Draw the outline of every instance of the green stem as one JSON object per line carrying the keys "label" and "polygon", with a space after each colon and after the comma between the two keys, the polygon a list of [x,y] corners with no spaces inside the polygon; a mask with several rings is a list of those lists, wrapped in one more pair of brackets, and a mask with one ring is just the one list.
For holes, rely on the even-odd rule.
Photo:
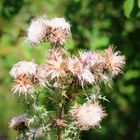
{"label": "green stem", "polygon": [[[73,79],[73,80],[69,85],[66,92],[65,91],[65,95],[69,98],[62,97],[61,103],[62,102],[63,103],[61,109],[60,107],[59,118],[62,119],[64,114],[65,114],[67,105],[68,104],[71,97],[71,94],[73,90],[73,86],[75,82],[75,79]],[[57,131],[57,140],[61,140],[61,136],[62,130],[60,126],[58,126]]]}

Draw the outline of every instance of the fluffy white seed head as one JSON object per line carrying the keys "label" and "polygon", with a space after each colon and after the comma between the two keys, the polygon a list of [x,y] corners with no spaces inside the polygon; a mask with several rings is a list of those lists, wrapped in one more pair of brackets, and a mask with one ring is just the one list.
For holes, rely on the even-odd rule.
{"label": "fluffy white seed head", "polygon": [[21,61],[19,62],[13,66],[12,70],[10,71],[10,75],[14,78],[15,78],[21,75],[35,75],[36,74],[36,70],[37,64],[33,63],[32,61],[30,62],[25,61]]}
{"label": "fluffy white seed head", "polygon": [[103,117],[107,116],[106,115],[102,107],[97,103],[93,104],[85,103],[85,104],[72,108],[70,112],[72,116],[76,119],[76,123],[81,129],[82,130],[87,130],[98,125],[99,125],[99,124],[103,118]]}
{"label": "fluffy white seed head", "polygon": [[65,42],[65,40],[71,36],[70,28],[70,24],[63,18],[58,18],[48,19],[45,17],[41,17],[39,18],[38,18],[32,21],[28,29],[27,30],[27,40],[28,40],[30,44],[36,44],[46,40],[48,40],[53,47],[55,46],[59,46],[59,45],[63,46]]}
{"label": "fluffy white seed head", "polygon": [[41,42],[42,40],[43,42],[46,36],[46,34],[47,24],[46,26],[47,20],[44,18],[38,18],[34,20],[33,19],[28,29],[27,30],[27,39],[30,43],[31,44],[36,44]]}

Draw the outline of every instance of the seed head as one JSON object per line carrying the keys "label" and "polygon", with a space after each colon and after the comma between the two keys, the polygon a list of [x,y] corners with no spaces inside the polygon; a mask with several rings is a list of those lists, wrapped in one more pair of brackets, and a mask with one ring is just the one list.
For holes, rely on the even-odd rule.
{"label": "seed head", "polygon": [[20,76],[21,75],[25,75],[29,76],[37,74],[36,73],[36,69],[37,65],[31,61],[32,62],[23,61],[21,61],[19,62],[13,66],[12,70],[10,71],[10,75],[14,78],[16,78]]}
{"label": "seed head", "polygon": [[113,46],[112,45],[108,47],[109,48],[105,50],[105,54],[106,68],[112,75],[113,77],[117,75],[121,72],[123,71],[121,70],[123,65],[125,64],[125,57],[120,55],[120,52],[115,52],[114,54],[113,50]]}
{"label": "seed head", "polygon": [[46,22],[48,20],[42,17],[40,18],[38,18],[34,20],[33,19],[30,25],[27,30],[27,38],[30,44],[36,44],[41,42],[45,40],[46,36],[46,31],[47,27]]}
{"label": "seed head", "polygon": [[76,122],[76,123],[80,128],[82,130],[87,130],[98,125],[99,125],[99,124],[101,121],[106,115],[102,107],[97,103],[92,104],[88,103],[85,103],[85,104],[77,106],[77,105],[73,107],[70,111],[71,115],[75,118]]}
{"label": "seed head", "polygon": [[66,22],[64,18],[54,18],[47,21],[47,38],[50,43],[53,47],[62,46],[64,45],[66,39],[70,37],[71,35],[70,28],[70,24],[67,22]]}
{"label": "seed head", "polygon": [[63,18],[58,18],[48,19],[45,17],[41,17],[32,21],[28,29],[27,30],[27,38],[31,45],[32,44],[37,44],[43,41],[44,41],[48,40],[53,47],[59,46],[63,46],[65,42],[65,40],[71,36],[70,28],[70,24]]}
{"label": "seed head", "polygon": [[30,95],[33,93],[34,93],[34,87],[32,82],[32,78],[31,80],[29,76],[28,78],[26,75],[21,75],[17,77],[14,79],[14,81],[12,89],[13,92],[16,93],[18,92],[20,95],[21,93],[25,95],[31,94]]}
{"label": "seed head", "polygon": [[65,62],[63,56],[64,55],[62,51],[57,49],[52,49],[48,54],[46,64],[45,62],[46,73],[46,77],[48,77],[52,80],[62,78],[63,76],[63,79],[66,75],[65,66]]}

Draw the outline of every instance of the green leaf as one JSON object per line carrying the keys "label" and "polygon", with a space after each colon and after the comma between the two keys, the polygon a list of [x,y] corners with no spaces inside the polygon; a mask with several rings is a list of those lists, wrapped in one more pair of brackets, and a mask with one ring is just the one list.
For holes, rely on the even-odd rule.
{"label": "green leaf", "polygon": [[140,0],[137,0],[138,7],[140,8]]}
{"label": "green leaf", "polygon": [[125,0],[123,7],[124,5],[124,15],[129,18],[132,11],[134,7],[134,0]]}

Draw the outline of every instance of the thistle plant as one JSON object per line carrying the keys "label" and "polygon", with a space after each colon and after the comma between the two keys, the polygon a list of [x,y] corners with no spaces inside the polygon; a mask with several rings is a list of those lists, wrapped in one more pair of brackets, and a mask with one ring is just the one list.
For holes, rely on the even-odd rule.
{"label": "thistle plant", "polygon": [[97,128],[101,123],[101,121],[105,118],[107,113],[104,108],[101,104],[101,100],[108,100],[102,95],[101,86],[107,86],[110,82],[115,77],[120,73],[122,73],[122,68],[125,63],[125,57],[120,54],[120,52],[114,52],[114,48],[112,44],[106,49],[102,51],[86,51],[81,50],[75,55],[69,53],[66,47],[64,47],[66,40],[71,37],[71,27],[69,23],[63,18],[57,18],[49,19],[46,17],[40,17],[33,20],[30,24],[27,30],[27,39],[29,43],[33,47],[42,42],[48,41],[51,47],[47,54],[43,64],[39,65],[32,61],[21,61],[14,65],[10,72],[11,76],[13,79],[12,93],[19,95],[20,98],[23,98],[25,103],[27,107],[25,114],[18,116],[13,118],[9,124],[9,127],[15,129],[20,135],[23,139],[31,139],[33,140],[40,136],[44,136],[47,140],[51,139],[64,140],[76,140],[80,139],[80,132],[88,130]]}

